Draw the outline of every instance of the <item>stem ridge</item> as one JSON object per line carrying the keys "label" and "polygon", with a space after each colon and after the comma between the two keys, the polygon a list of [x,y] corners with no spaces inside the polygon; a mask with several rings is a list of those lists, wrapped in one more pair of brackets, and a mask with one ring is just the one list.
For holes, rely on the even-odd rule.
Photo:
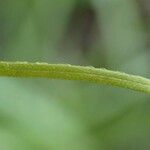
{"label": "stem ridge", "polygon": [[21,62],[0,62],[0,76],[21,77],[40,77],[54,79],[74,80],[85,81],[101,84],[116,86],[142,92],[145,93],[149,93],[150,95],[150,79],[145,78],[140,76],[132,75],[121,72],[108,70],[103,68],[86,67],[82,66],[77,66],[66,64],[55,64],[41,63],[35,62],[37,63]]}

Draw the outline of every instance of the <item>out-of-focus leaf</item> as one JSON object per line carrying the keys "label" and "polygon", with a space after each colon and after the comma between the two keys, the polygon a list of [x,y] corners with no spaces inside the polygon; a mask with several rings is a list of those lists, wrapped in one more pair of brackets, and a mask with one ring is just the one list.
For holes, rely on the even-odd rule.
{"label": "out-of-focus leaf", "polygon": [[[83,125],[77,118],[70,114],[67,110],[63,109],[59,103],[54,98],[50,98],[44,97],[42,93],[38,92],[35,90],[23,88],[23,85],[19,85],[18,83],[11,79],[1,79],[0,94],[0,109],[2,113],[9,117],[6,118],[7,121],[10,122],[6,127],[2,126],[8,132],[14,132],[19,138],[22,142],[26,142],[28,146],[38,149],[44,149],[46,150],[51,148],[54,149],[88,149],[89,145],[86,141],[85,130]],[[10,142],[8,137],[8,144]],[[5,121],[5,118],[2,119]]]}

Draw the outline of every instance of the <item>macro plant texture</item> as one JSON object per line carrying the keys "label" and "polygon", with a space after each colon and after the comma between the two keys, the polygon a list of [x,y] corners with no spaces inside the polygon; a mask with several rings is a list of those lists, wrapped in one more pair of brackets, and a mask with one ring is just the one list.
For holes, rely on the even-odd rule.
{"label": "macro plant texture", "polygon": [[150,0],[0,0],[0,150],[150,150],[150,44]]}
{"label": "macro plant texture", "polygon": [[82,81],[86,81],[90,82],[97,83],[112,85],[126,88],[141,92],[150,93],[150,80],[142,77],[138,76],[131,75],[115,71],[111,71],[106,69],[99,69],[92,67],[75,66],[67,64],[53,64],[41,63],[15,62],[0,62],[0,76],[24,77],[40,77],[54,79],[78,80]]}

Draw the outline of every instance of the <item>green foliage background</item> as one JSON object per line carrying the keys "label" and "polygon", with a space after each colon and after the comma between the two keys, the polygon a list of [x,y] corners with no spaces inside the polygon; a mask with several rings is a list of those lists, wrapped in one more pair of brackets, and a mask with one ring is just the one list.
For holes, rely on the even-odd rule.
{"label": "green foliage background", "polygon": [[[42,79],[32,79],[8,78],[0,77],[0,149],[5,150],[30,150],[34,149],[39,150],[99,150],[124,150],[128,149],[145,150],[150,150],[150,145],[149,141],[150,135],[150,96],[145,94],[135,92],[128,90],[72,81],[62,81]],[[118,70],[147,77],[150,78],[150,41],[150,14],[149,10],[150,2],[145,0],[104,0],[79,1],[77,0],[16,0],[0,0],[0,56],[1,60],[10,61],[25,61],[36,62],[36,61],[52,63],[66,63],[99,67],[105,67],[109,69]],[[88,30],[84,30],[88,26]]]}

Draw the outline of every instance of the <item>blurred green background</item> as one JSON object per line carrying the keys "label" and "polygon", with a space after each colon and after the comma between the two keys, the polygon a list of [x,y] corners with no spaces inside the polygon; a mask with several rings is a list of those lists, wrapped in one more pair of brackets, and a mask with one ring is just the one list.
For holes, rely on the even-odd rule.
{"label": "blurred green background", "polygon": [[[124,89],[72,81],[63,81],[43,79],[25,79],[0,77],[0,150],[99,150],[150,150],[150,96],[148,95]],[[127,72],[128,73],[136,74],[150,78],[150,0],[45,0],[0,0],[0,59],[6,61],[21,61],[57,63],[67,63],[77,65],[100,67]]]}

